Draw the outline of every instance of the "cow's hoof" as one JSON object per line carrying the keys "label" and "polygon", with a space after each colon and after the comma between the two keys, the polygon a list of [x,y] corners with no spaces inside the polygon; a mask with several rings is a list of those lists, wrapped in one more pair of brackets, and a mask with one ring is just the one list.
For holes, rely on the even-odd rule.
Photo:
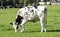
{"label": "cow's hoof", "polygon": [[16,30],[15,32],[17,32]]}
{"label": "cow's hoof", "polygon": [[45,31],[41,30],[41,33]]}
{"label": "cow's hoof", "polygon": [[43,31],[46,32],[46,29]]}
{"label": "cow's hoof", "polygon": [[20,31],[23,33],[25,31]]}
{"label": "cow's hoof", "polygon": [[23,33],[24,31],[23,30],[19,31]]}

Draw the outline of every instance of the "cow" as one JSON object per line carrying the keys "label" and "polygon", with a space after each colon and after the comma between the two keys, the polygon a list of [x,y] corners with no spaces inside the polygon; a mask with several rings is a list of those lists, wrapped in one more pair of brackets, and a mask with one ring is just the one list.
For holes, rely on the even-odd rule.
{"label": "cow", "polygon": [[24,26],[26,22],[33,22],[40,21],[41,25],[41,32],[46,32],[46,19],[47,11],[47,7],[45,6],[37,6],[37,8],[36,8],[32,6],[29,6],[22,8],[18,10],[18,12],[16,16],[16,20],[13,22],[9,24],[12,24],[15,30],[16,33],[18,31],[18,27],[20,24],[21,28],[21,32],[24,32]]}

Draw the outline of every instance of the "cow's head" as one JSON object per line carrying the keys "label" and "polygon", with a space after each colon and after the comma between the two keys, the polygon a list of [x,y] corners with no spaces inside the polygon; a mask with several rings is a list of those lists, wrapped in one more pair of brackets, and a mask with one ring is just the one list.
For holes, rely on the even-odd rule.
{"label": "cow's head", "polygon": [[19,25],[21,22],[23,18],[23,16],[22,18],[19,14],[16,19],[13,23],[9,23],[12,25]]}

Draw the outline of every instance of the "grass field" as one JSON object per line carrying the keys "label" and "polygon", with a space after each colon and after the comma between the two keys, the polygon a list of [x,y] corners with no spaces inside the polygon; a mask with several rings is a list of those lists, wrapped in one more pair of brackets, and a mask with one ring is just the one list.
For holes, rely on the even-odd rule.
{"label": "grass field", "polygon": [[[46,32],[41,33],[40,31],[40,27],[41,29],[39,21],[35,23],[31,22],[27,22],[25,26],[25,30],[24,33],[22,33],[19,31],[16,33],[15,33],[13,28],[11,24],[10,26],[10,22],[13,22],[15,20],[16,14],[18,10],[18,8],[11,8],[3,10],[0,10],[0,37],[60,37],[60,5],[54,5],[50,6],[47,6],[48,10],[47,11],[47,23],[46,28],[47,26],[47,32]],[[20,31],[20,28],[19,29]]]}

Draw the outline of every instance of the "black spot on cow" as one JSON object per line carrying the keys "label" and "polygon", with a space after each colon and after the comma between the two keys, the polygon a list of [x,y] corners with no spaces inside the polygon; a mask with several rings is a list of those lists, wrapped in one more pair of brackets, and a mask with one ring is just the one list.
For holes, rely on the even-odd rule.
{"label": "black spot on cow", "polygon": [[28,14],[28,12],[24,12],[26,13],[27,16]]}
{"label": "black spot on cow", "polygon": [[30,8],[28,7],[27,7],[28,9]]}
{"label": "black spot on cow", "polygon": [[28,8],[29,11],[30,9],[30,7],[26,7]]}
{"label": "black spot on cow", "polygon": [[35,7],[37,10],[37,4],[34,4],[33,7]]}
{"label": "black spot on cow", "polygon": [[16,29],[18,29],[19,26],[18,25]]}
{"label": "black spot on cow", "polygon": [[16,23],[17,25],[21,23],[21,19],[23,19],[23,16],[22,18],[19,14],[15,21],[15,25]]}
{"label": "black spot on cow", "polygon": [[31,10],[31,12],[34,12],[34,10]]}

